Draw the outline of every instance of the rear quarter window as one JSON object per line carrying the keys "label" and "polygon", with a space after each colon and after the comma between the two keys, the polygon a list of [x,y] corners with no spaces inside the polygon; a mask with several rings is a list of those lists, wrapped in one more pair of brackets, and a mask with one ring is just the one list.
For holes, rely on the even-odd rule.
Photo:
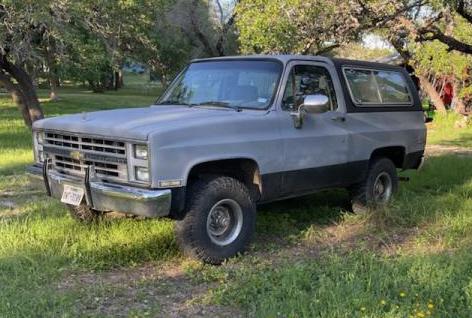
{"label": "rear quarter window", "polygon": [[387,107],[392,106],[413,106],[413,100],[403,73],[396,71],[385,70],[365,69],[346,67],[343,70],[352,100],[356,106],[383,106]]}

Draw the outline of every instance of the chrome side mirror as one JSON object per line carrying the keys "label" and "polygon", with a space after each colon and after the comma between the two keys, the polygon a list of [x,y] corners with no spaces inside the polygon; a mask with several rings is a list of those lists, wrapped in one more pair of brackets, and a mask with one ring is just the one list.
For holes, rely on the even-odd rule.
{"label": "chrome side mirror", "polygon": [[329,110],[328,104],[330,99],[326,96],[321,94],[316,94],[314,95],[309,95],[305,96],[303,104],[299,106],[298,111],[290,112],[294,122],[294,127],[298,129],[302,127],[303,123],[303,119],[306,113],[321,113],[325,112]]}

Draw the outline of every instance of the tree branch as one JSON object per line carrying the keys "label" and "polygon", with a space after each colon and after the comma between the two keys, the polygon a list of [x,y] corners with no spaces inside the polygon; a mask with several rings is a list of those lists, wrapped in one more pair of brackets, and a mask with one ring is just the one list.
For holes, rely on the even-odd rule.
{"label": "tree branch", "polygon": [[[226,23],[223,24],[222,32],[219,37],[216,45],[216,49],[220,57],[225,55],[224,48],[224,44],[226,40],[228,32],[229,32],[230,28],[234,25],[236,17],[236,14],[235,9],[232,14]],[[221,7],[221,3],[217,0],[218,5]],[[239,0],[237,0],[235,3],[236,6],[238,4]]]}
{"label": "tree branch", "polygon": [[340,47],[340,44],[332,44],[334,45],[330,45],[325,47],[321,49],[316,52],[316,55],[322,55],[327,53],[331,51],[336,48]]}
{"label": "tree branch", "polygon": [[456,5],[455,11],[470,23],[472,24],[472,14],[468,12],[467,13],[467,9],[465,6],[465,1],[463,0],[458,0],[457,3],[457,7]]}
{"label": "tree branch", "polygon": [[426,41],[437,40],[447,45],[449,50],[453,50],[467,54],[472,54],[472,45],[466,43],[458,40],[451,36],[449,36],[444,33],[436,27],[432,26],[428,28],[422,28],[418,30],[419,36],[419,41]]}

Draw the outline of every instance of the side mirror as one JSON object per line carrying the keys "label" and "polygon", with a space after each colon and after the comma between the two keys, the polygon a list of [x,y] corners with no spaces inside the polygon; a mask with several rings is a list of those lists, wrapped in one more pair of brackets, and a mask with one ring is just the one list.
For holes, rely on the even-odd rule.
{"label": "side mirror", "polygon": [[325,112],[329,110],[328,106],[329,100],[327,96],[321,94],[317,94],[315,95],[307,95],[304,99],[304,103],[300,106],[308,113],[321,113]]}
{"label": "side mirror", "polygon": [[291,115],[293,119],[294,123],[294,127],[298,129],[302,127],[304,115],[307,113],[321,113],[325,112],[329,110],[328,104],[330,99],[326,96],[321,94],[317,94],[315,95],[309,95],[305,96],[303,103],[298,109],[298,111],[292,112]]}

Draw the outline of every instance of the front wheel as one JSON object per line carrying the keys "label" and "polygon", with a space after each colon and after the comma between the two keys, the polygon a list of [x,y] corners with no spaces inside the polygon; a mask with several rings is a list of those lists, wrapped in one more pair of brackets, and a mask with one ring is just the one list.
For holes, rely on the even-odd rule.
{"label": "front wheel", "polygon": [[71,216],[76,220],[82,223],[94,223],[98,222],[103,219],[104,215],[104,213],[100,211],[95,210],[92,208],[86,205],[82,204],[78,206],[70,205],[68,204],[67,206],[69,210]]}
{"label": "front wheel", "polygon": [[189,186],[185,218],[176,222],[176,234],[178,242],[185,254],[202,260],[207,263],[218,264],[229,258],[245,251],[251,240],[255,229],[256,208],[245,185],[236,179],[224,176],[220,176],[205,180],[199,180]]}
{"label": "front wheel", "polygon": [[350,189],[352,208],[353,212],[358,213],[366,212],[370,208],[374,208],[388,204],[391,200],[398,187],[398,179],[395,165],[389,158],[379,158],[373,160],[370,164],[366,179],[362,183],[354,185]]}

